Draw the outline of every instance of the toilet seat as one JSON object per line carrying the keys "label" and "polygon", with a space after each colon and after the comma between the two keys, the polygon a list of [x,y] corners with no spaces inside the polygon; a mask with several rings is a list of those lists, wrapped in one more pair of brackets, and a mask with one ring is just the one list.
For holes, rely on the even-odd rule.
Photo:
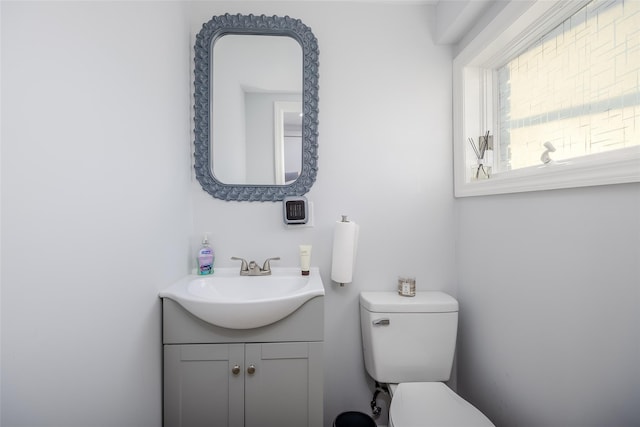
{"label": "toilet seat", "polygon": [[389,412],[389,427],[495,427],[488,418],[472,405],[459,396],[443,383],[439,382],[411,382],[392,385],[393,394]]}

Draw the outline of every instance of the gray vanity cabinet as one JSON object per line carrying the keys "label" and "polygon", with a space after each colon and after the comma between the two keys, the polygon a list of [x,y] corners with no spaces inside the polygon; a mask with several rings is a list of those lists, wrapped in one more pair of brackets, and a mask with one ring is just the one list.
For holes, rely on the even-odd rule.
{"label": "gray vanity cabinet", "polygon": [[293,342],[283,343],[246,344],[245,357],[248,369],[255,364],[255,374],[247,374],[245,381],[245,427],[282,426],[306,426],[317,425],[312,420],[322,420],[322,405],[318,406],[318,402],[322,402],[322,387],[317,386],[322,383],[322,342]]}
{"label": "gray vanity cabinet", "polygon": [[172,300],[163,298],[164,385],[164,427],[323,427],[323,297],[317,297],[303,305],[299,310],[276,324],[250,330],[234,330],[216,327],[196,319]]}
{"label": "gray vanity cabinet", "polygon": [[198,345],[164,345],[164,427],[229,426],[244,426],[244,376],[240,373],[234,376],[231,371],[235,363],[244,364],[244,344],[202,344]]}

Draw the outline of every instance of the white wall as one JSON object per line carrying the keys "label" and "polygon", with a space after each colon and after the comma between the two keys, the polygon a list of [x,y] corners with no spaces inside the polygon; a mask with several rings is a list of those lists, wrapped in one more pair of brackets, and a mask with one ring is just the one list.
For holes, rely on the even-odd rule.
{"label": "white wall", "polygon": [[458,365],[458,390],[477,405],[499,426],[570,426],[640,426],[640,368],[640,337],[640,184],[622,185],[458,199],[458,255],[460,318]]}
{"label": "white wall", "polygon": [[[326,287],[325,425],[343,410],[367,411],[372,390],[362,362],[357,301],[359,290],[392,289],[398,274],[415,274],[419,289],[441,289],[455,294],[459,273],[461,309],[459,375],[460,390],[500,426],[585,425],[638,425],[638,371],[639,275],[640,200],[638,184],[452,200],[451,158],[451,56],[448,48],[432,46],[428,26],[430,10],[428,6],[348,3],[182,3],[148,2],[64,3],[2,2],[2,99],[1,300],[2,426],[160,426],[161,409],[160,314],[157,291],[187,271],[202,232],[210,230],[219,266],[235,265],[228,258],[234,255],[259,260],[279,254],[283,266],[298,265],[297,244],[313,243],[313,264],[320,267]],[[278,14],[301,18],[318,36],[320,51],[320,153],[318,179],[308,196],[315,206],[315,228],[285,230],[281,222],[281,203],[228,203],[210,198],[190,175],[191,36],[213,15],[227,12]],[[329,281],[333,222],[343,213],[361,224],[360,249],[353,283],[339,289]]]}
{"label": "white wall", "polygon": [[[2,271],[2,226],[2,213],[3,211],[2,206],[3,200],[1,196],[2,182],[2,163],[3,165],[2,156],[2,135],[1,131],[2,127],[2,107],[3,103],[1,101],[3,99],[2,94],[2,83],[0,86],[0,427],[2,423],[2,368],[1,370],[2,362],[2,284],[2,280],[3,276]],[[0,26],[0,52],[2,48],[2,39],[3,33]],[[0,82],[3,82],[2,78],[1,55],[0,56]],[[2,21],[2,8],[0,4],[0,24]]]}
{"label": "white wall", "polygon": [[[458,295],[460,310],[458,353],[458,391],[481,409],[499,426],[561,426],[565,427],[612,426],[640,426],[640,368],[640,338],[637,327],[640,322],[640,184],[617,185],[456,199]],[[459,53],[508,3],[496,2],[454,50]]]}
{"label": "white wall", "polygon": [[[393,290],[399,274],[416,275],[419,289],[442,289],[455,292],[454,261],[454,227],[451,158],[451,56],[449,48],[432,45],[427,24],[431,8],[427,6],[354,3],[289,3],[217,4],[194,2],[191,11],[193,35],[214,14],[230,13],[278,14],[299,18],[312,29],[318,40],[320,53],[319,171],[317,181],[307,196],[315,205],[315,227],[286,231],[281,220],[282,203],[242,203],[217,200],[207,195],[194,179],[192,190],[195,235],[192,240],[193,251],[202,232],[209,230],[219,266],[236,266],[229,257],[239,256],[260,261],[270,256],[281,256],[280,266],[298,266],[298,244],[313,244],[312,264],[319,267],[326,287],[325,354],[325,425],[330,426],[336,415],[345,410],[369,411],[372,390],[363,366],[358,308],[358,293],[362,290]],[[340,288],[330,282],[330,269],[333,226],[343,213],[361,225],[360,244],[353,284]]]}
{"label": "white wall", "polygon": [[43,2],[2,2],[2,426],[27,426],[104,427],[161,425],[161,350],[159,290],[187,272],[188,238],[191,222],[189,195],[190,146],[189,87],[190,40],[182,7],[177,3],[151,2]]}
{"label": "white wall", "polygon": [[[232,254],[258,260],[280,254],[282,266],[298,264],[297,244],[310,243],[314,245],[313,264],[320,267],[326,284],[326,425],[342,410],[367,410],[372,391],[362,363],[357,298],[361,289],[392,289],[398,274],[415,274],[420,288],[454,290],[453,211],[450,144],[451,100],[450,51],[431,44],[427,26],[429,7],[409,5],[254,3],[96,3],[2,3],[2,375],[2,421],[4,426],[157,426],[160,422],[160,315],[156,292],[186,272],[201,232],[210,230],[219,265],[231,265]],[[321,54],[320,107],[320,172],[309,198],[315,205],[315,228],[284,230],[280,203],[232,203],[211,199],[193,178],[190,182],[189,92],[192,35],[213,15],[227,12],[279,14],[302,18],[318,36]],[[344,212],[363,226],[354,283],[340,289],[331,284],[329,277],[333,222]],[[183,12],[189,12],[191,27],[186,28]]]}

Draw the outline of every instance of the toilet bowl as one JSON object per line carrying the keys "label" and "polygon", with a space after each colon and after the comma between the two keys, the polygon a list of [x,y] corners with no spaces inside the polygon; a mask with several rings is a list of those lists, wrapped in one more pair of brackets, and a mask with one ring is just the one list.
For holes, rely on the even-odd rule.
{"label": "toilet bowl", "polygon": [[392,392],[392,399],[389,414],[389,427],[424,427],[428,426],[449,427],[495,427],[493,423],[481,412],[454,392],[446,384],[439,382],[420,382],[416,383],[403,383],[391,386]]}
{"label": "toilet bowl", "polygon": [[442,292],[425,291],[417,293],[415,297],[403,297],[394,292],[361,292],[360,297],[361,326],[365,364],[368,374],[378,382],[387,384],[392,398],[389,410],[389,427],[495,427],[485,415],[442,382],[449,380],[452,367],[457,332],[458,304],[454,298]]}

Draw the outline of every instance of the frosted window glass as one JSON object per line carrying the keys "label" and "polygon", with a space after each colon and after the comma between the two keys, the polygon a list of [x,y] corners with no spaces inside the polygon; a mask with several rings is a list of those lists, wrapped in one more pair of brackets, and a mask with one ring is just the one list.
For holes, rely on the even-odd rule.
{"label": "frosted window glass", "polygon": [[550,156],[556,161],[608,151],[640,144],[640,0],[594,0],[505,65],[497,69],[499,138],[498,170],[505,171],[541,164],[540,156],[545,149],[542,145],[549,140],[558,150]]}

